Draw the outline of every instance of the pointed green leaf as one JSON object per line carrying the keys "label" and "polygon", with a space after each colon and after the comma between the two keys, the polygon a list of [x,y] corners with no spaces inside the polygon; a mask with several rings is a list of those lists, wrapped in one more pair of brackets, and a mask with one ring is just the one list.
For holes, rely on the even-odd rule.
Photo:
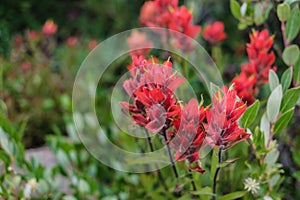
{"label": "pointed green leaf", "polygon": [[300,97],[300,86],[296,88],[292,88],[286,91],[286,93],[285,93],[283,98],[282,101],[281,109],[280,109],[282,113],[284,113],[295,106],[297,102]]}
{"label": "pointed green leaf", "polygon": [[235,192],[228,194],[225,195],[217,198],[217,200],[232,200],[240,198],[244,196],[247,192],[248,191],[238,191],[236,192]]}
{"label": "pointed green leaf", "polygon": [[282,86],[280,85],[273,90],[269,98],[268,97],[267,108],[267,117],[270,123],[271,122],[275,122],[280,110],[280,107],[283,94],[282,90]]}
{"label": "pointed green leaf", "polygon": [[297,35],[299,31],[300,25],[300,12],[298,6],[295,6],[292,10],[289,19],[287,20],[286,27],[286,36],[288,41],[292,41]]}
{"label": "pointed green leaf", "polygon": [[259,100],[256,100],[251,106],[247,108],[247,109],[241,118],[241,124],[243,128],[246,128],[250,126],[255,120],[260,106],[260,104]]}
{"label": "pointed green leaf", "polygon": [[287,111],[283,114],[281,116],[275,124],[274,127],[274,132],[277,133],[278,133],[287,126],[294,113],[294,107],[292,108],[291,109]]}
{"label": "pointed green leaf", "polygon": [[[284,62],[289,66],[295,65],[295,64],[299,57],[300,51],[298,46],[296,45],[292,45],[288,46],[288,47],[284,49],[283,54],[282,54]],[[299,19],[300,21],[300,18]]]}
{"label": "pointed green leaf", "polygon": [[293,68],[291,67],[287,69],[283,74],[281,78],[281,83],[283,88],[283,92],[285,92],[289,87],[291,83],[293,74]]}
{"label": "pointed green leaf", "polygon": [[230,0],[230,6],[231,12],[235,18],[240,19],[241,17],[240,4],[235,0]]}
{"label": "pointed green leaf", "polygon": [[277,74],[271,69],[269,72],[269,83],[271,91],[273,91],[279,84],[279,80]]}

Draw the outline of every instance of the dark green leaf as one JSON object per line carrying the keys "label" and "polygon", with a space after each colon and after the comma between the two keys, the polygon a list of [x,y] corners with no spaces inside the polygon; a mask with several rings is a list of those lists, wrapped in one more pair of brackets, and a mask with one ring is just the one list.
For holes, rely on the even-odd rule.
{"label": "dark green leaf", "polygon": [[293,74],[293,67],[292,69],[291,67],[287,69],[283,74],[281,78],[281,83],[283,88],[283,92],[285,92],[289,87],[291,83]]}
{"label": "dark green leaf", "polygon": [[297,35],[299,31],[300,25],[300,12],[298,6],[295,6],[292,10],[289,19],[287,20],[286,29],[286,36],[288,41],[292,41]]}
{"label": "dark green leaf", "polygon": [[241,118],[241,123],[243,128],[247,128],[248,127],[255,121],[260,105],[260,104],[259,100],[256,100],[254,104],[253,104],[249,107],[247,109]]}
{"label": "dark green leaf", "polygon": [[294,111],[294,107],[292,108],[291,109],[287,111],[283,114],[281,116],[277,121],[274,126],[274,132],[277,133],[278,133],[287,126],[289,122],[293,115]]}
{"label": "dark green leaf", "polygon": [[294,107],[298,100],[300,96],[300,86],[296,88],[292,88],[288,90],[287,90],[282,100],[281,111],[283,113],[284,113],[290,109]]}
{"label": "dark green leaf", "polygon": [[232,193],[228,194],[227,194],[221,197],[217,198],[217,200],[231,200],[240,198],[244,196],[247,192],[248,191],[239,191],[235,192]]}

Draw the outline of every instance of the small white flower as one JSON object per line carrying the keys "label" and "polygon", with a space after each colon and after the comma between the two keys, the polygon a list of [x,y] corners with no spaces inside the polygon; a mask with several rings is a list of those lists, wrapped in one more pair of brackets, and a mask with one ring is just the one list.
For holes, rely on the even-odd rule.
{"label": "small white flower", "polygon": [[260,185],[259,184],[256,180],[257,179],[253,179],[249,177],[245,179],[244,184],[245,185],[244,188],[245,189],[249,192],[250,192],[255,195],[257,194],[259,189],[260,189]]}

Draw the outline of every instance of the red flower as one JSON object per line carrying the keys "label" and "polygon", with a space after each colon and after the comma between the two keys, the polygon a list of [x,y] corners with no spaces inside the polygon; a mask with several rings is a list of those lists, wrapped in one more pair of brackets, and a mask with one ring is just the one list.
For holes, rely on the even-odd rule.
{"label": "red flower", "polygon": [[[148,39],[146,34],[138,31],[133,30],[135,31],[132,31],[130,36],[127,39],[127,43],[130,48],[133,50],[129,53],[132,55],[144,55],[150,52],[152,47],[153,47],[153,43],[150,41]],[[145,48],[146,47],[148,48]]]}
{"label": "red flower", "polygon": [[225,86],[223,89],[224,94],[223,97],[220,91],[216,93],[213,97],[213,107],[206,112],[207,120],[207,139],[208,143],[212,146],[224,147],[224,149],[228,149],[237,143],[246,139],[250,137],[250,134],[246,133],[244,129],[240,128],[237,121],[240,117],[246,110],[246,104],[241,101],[237,101],[237,94],[235,89],[228,90]]}
{"label": "red flower", "polygon": [[203,36],[209,43],[214,44],[215,44],[227,38],[226,34],[224,32],[224,24],[222,22],[218,21],[217,21],[211,24],[206,26],[203,32]]}
{"label": "red flower", "polygon": [[44,25],[42,29],[43,33],[48,36],[50,36],[56,33],[57,29],[57,25],[51,20],[47,20]]}
{"label": "red flower", "polygon": [[[177,31],[186,35],[192,38],[195,38],[200,33],[201,27],[197,25],[193,25],[192,22],[192,15],[187,9],[185,6],[181,6],[173,11],[171,14],[172,16],[169,24],[169,28],[175,31]],[[173,45],[176,47],[185,51],[190,51],[194,49],[193,45],[191,43],[192,40],[188,39],[185,37],[178,34],[171,34],[174,38]]]}
{"label": "red flower", "polygon": [[162,27],[167,28],[168,24],[171,19],[170,10],[177,8],[178,0],[156,0],[154,1],[148,1],[142,6],[140,16],[140,21],[142,25],[145,25],[149,27]]}
{"label": "red flower", "polygon": [[179,116],[180,110],[179,103],[175,97],[174,92],[180,84],[181,85],[186,79],[178,77],[172,70],[172,67],[169,61],[162,65],[154,63],[149,63],[145,60],[141,61],[143,57],[134,56],[133,59],[136,62],[145,62],[142,67],[134,66],[134,71],[142,72],[137,76],[133,73],[133,78],[129,79],[125,81],[123,87],[133,100],[133,104],[122,102],[120,103],[129,113],[135,122],[154,133],[160,132],[164,128],[169,128],[173,119]]}
{"label": "red flower", "polygon": [[251,105],[255,100],[254,95],[257,94],[258,91],[256,87],[256,77],[253,75],[249,77],[247,75],[243,70],[241,73],[241,74],[235,77],[232,82],[234,84],[238,97],[246,103],[248,104],[246,105]]}
{"label": "red flower", "polygon": [[273,52],[269,53],[269,51],[273,44],[273,38],[269,36],[269,34],[267,30],[260,31],[262,32],[254,31],[250,36],[250,43],[247,44],[247,52],[249,59],[249,63],[241,65],[242,71],[240,75],[234,78],[232,82],[235,84],[238,96],[245,102],[250,105],[255,101],[254,96],[258,91],[258,86],[265,85],[268,81],[268,75],[270,69],[276,70],[276,66],[272,66],[275,60],[275,56]]}
{"label": "red flower", "polygon": [[258,85],[262,85],[268,82],[268,74],[270,69],[273,68],[275,69],[277,67],[272,67],[272,63],[273,64],[275,60],[275,56],[273,52],[269,53],[268,52],[272,46],[273,44],[273,38],[269,36],[268,30],[264,30],[260,32],[254,31],[250,36],[250,43],[247,44],[247,51],[250,63],[250,65],[246,65],[245,69],[244,67],[245,72],[249,75],[255,74],[257,79],[257,83]]}

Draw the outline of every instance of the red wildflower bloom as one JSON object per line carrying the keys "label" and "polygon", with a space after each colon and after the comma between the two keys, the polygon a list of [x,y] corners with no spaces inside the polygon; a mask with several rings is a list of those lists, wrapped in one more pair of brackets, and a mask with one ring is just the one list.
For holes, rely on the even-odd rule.
{"label": "red wildflower bloom", "polygon": [[234,84],[238,97],[244,101],[247,105],[251,105],[255,100],[254,95],[257,94],[258,91],[256,87],[256,77],[253,75],[249,77],[247,75],[243,70],[240,75],[236,76],[232,81],[233,85]]}
{"label": "red wildflower bloom", "polygon": [[171,124],[172,119],[177,117],[180,112],[180,107],[178,101],[174,96],[174,92],[180,84],[181,85],[186,79],[178,77],[176,73],[173,73],[172,68],[169,62],[162,65],[147,62],[140,57],[134,56],[133,59],[136,62],[143,62],[143,67],[134,66],[133,70],[141,72],[139,75],[125,81],[123,87],[133,100],[133,104],[122,102],[120,103],[129,113],[135,121],[137,123],[152,132],[157,133],[163,128],[168,128]]}
{"label": "red wildflower bloom", "polygon": [[[192,15],[187,9],[184,5],[180,7],[171,12],[172,17],[169,24],[169,28],[175,31],[177,31],[186,35],[192,38],[195,38],[200,33],[201,27],[197,25],[193,25],[192,22]],[[187,51],[194,49],[191,43],[191,40],[187,40],[187,38],[182,36],[178,34],[173,34],[174,40],[173,45],[178,48]]]}
{"label": "red wildflower bloom", "polygon": [[51,20],[47,20],[44,25],[42,29],[43,33],[48,36],[50,36],[56,33],[57,29],[57,25]]}
{"label": "red wildflower bloom", "polygon": [[217,21],[213,23],[206,26],[203,32],[203,36],[209,43],[214,44],[215,44],[227,38],[226,34],[224,32],[224,25],[222,22],[218,21]]}
{"label": "red wildflower bloom", "polygon": [[250,43],[247,44],[247,52],[249,59],[249,63],[241,65],[242,71],[240,75],[233,79],[232,83],[233,82],[236,86],[237,93],[239,97],[249,105],[254,102],[254,94],[258,93],[258,86],[266,84],[268,81],[268,75],[270,69],[276,70],[276,67],[271,65],[275,62],[275,56],[273,52],[269,53],[269,51],[273,44],[273,38],[269,36],[269,34],[267,30],[260,31],[262,32],[254,31],[250,36]]}
{"label": "red wildflower bloom", "polygon": [[204,173],[204,170],[200,167],[198,163],[199,157],[199,151],[204,141],[205,135],[205,131],[203,127],[202,123],[205,117],[205,112],[203,107],[198,108],[198,103],[196,99],[191,99],[188,104],[184,106],[181,112],[180,118],[176,119],[177,125],[174,126],[176,130],[175,136],[173,140],[171,140],[170,146],[176,150],[175,157],[176,161],[181,161],[188,160],[190,164],[190,169],[196,171]]}
{"label": "red wildflower bloom", "polygon": [[237,101],[237,94],[235,89],[229,90],[225,87],[223,89],[224,94],[223,97],[220,91],[215,94],[212,99],[213,101],[213,107],[206,112],[207,122],[207,139],[208,143],[212,146],[224,147],[224,149],[228,149],[237,143],[246,139],[250,137],[250,134],[246,133],[244,129],[240,128],[237,121],[240,117],[246,110],[246,104],[241,101]]}
{"label": "red wildflower bloom", "polygon": [[151,27],[167,27],[170,20],[171,20],[171,17],[170,10],[177,8],[178,0],[156,0],[154,1],[148,1],[142,6],[140,16],[140,21],[142,25],[145,25]]}
{"label": "red wildflower bloom", "polygon": [[[138,31],[133,30],[135,31],[132,31],[130,36],[127,39],[127,43],[130,48],[133,50],[129,53],[132,55],[144,55],[150,52],[152,47],[153,47],[153,43],[150,41],[148,39],[146,34]],[[145,48],[146,47],[148,48]]]}

